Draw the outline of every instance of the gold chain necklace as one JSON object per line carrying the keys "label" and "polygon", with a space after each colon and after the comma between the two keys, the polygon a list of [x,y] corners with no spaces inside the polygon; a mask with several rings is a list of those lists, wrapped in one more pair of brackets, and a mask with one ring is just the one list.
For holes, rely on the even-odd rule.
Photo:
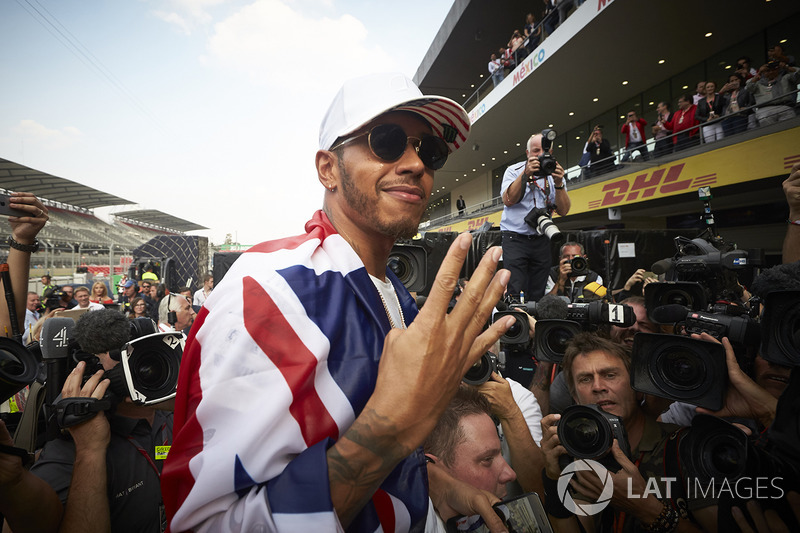
{"label": "gold chain necklace", "polygon": [[[399,301],[399,298],[392,284],[392,289],[395,299],[401,320],[401,325],[397,326],[393,319],[385,299],[382,292],[374,282],[373,284],[378,293],[389,321],[392,329],[405,329],[406,327],[404,315],[402,308]],[[349,245],[353,248],[351,240],[345,231],[340,228],[335,228],[336,230]]]}

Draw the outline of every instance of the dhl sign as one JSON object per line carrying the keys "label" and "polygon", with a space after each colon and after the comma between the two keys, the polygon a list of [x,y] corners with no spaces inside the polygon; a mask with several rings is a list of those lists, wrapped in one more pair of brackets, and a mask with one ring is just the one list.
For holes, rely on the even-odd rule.
{"label": "dhl sign", "polygon": [[602,189],[603,195],[601,199],[590,201],[587,207],[594,209],[614,206],[621,203],[628,203],[638,200],[643,200],[658,196],[663,196],[695,189],[701,186],[709,186],[716,183],[716,173],[694,178],[682,179],[682,173],[686,165],[682,163],[664,168],[660,168],[648,173],[638,175],[633,178],[622,178],[603,185]]}
{"label": "dhl sign", "polygon": [[[569,190],[572,206],[568,215],[572,215],[691,192],[702,186],[724,186],[788,174],[793,164],[800,162],[800,127],[798,127],[735,144],[652,168],[644,172],[635,173]],[[477,229],[487,221],[499,228],[502,213],[500,209],[491,214],[457,222],[432,231],[451,231],[460,232]]]}
{"label": "dhl sign", "polygon": [[800,137],[800,127],[746,141],[649,169],[610,180],[570,190],[569,194],[572,202],[571,215],[681,194],[694,191],[703,186],[722,186],[762,179],[787,173],[793,162],[800,160],[798,141]]}

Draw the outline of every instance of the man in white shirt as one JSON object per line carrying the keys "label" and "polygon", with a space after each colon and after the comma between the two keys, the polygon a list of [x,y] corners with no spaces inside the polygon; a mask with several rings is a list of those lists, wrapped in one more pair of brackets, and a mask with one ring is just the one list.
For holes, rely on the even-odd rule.
{"label": "man in white shirt", "polygon": [[90,293],[88,288],[82,286],[75,289],[74,293],[74,297],[78,304],[76,307],[78,309],[87,309],[87,308],[91,311],[101,310],[105,308],[102,304],[93,302],[90,301]]}
{"label": "man in white shirt", "polygon": [[192,304],[199,306],[202,306],[212,290],[213,289],[214,281],[213,275],[209,274],[205,274],[203,280],[203,287],[199,290],[195,292]]}
{"label": "man in white shirt", "polygon": [[191,326],[196,316],[191,304],[183,296],[170,293],[162,299],[159,305],[159,316],[158,327],[160,332],[175,331],[183,331]]}

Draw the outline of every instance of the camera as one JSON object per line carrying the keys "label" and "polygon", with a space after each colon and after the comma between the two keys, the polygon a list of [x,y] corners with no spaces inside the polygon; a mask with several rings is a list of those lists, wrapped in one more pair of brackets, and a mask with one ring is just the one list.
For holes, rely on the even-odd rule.
{"label": "camera", "polygon": [[32,352],[20,343],[10,338],[0,337],[0,403],[4,402],[35,380],[38,370],[38,361]]}
{"label": "camera", "polygon": [[499,372],[504,370],[504,366],[496,355],[490,352],[485,352],[477,362],[472,365],[462,379],[463,382],[470,385],[480,385],[489,380],[493,372]]}
{"label": "camera", "polygon": [[551,241],[558,242],[563,241],[563,236],[559,229],[553,222],[548,209],[540,208],[533,208],[525,217],[525,222],[531,227],[538,230],[540,234],[547,236]]}
{"label": "camera", "polygon": [[547,319],[537,321],[534,347],[537,360],[556,363],[560,364],[563,359],[567,345],[574,336],[582,331],[592,331],[603,325],[616,325],[620,327],[630,327],[637,321],[633,308],[624,304],[608,304],[601,301],[594,301],[586,303],[571,303],[566,306],[566,319]]}
{"label": "camera", "polygon": [[634,335],[631,365],[631,385],[634,390],[664,398],[680,401],[715,411],[721,409],[724,404],[724,397],[728,382],[728,374],[724,347],[720,344],[674,335],[641,333]]}
{"label": "camera", "polygon": [[60,287],[54,287],[49,289],[44,293],[43,298],[44,302],[42,304],[46,310],[59,309],[57,308],[63,307],[61,300],[64,294]]}
{"label": "camera", "polygon": [[589,272],[588,261],[586,258],[579,256],[571,258],[569,262],[571,267],[571,275],[576,276],[581,276],[585,275]]}
{"label": "camera", "polygon": [[682,306],[688,311],[705,311],[707,307],[705,290],[701,284],[696,282],[684,282],[669,281],[665,282],[655,282],[647,284],[644,288],[645,306],[648,311],[648,316],[654,323],[664,323],[673,322],[677,320],[660,320],[659,314],[652,312],[661,306],[674,305]]}
{"label": "camera", "polygon": [[541,142],[542,152],[537,158],[539,162],[539,169],[534,172],[534,176],[542,177],[551,175],[557,169],[557,161],[550,153],[553,142],[557,136],[557,132],[552,129],[545,129],[541,131],[542,138]]}
{"label": "camera", "polygon": [[[691,426],[681,428],[671,435],[665,453],[665,466],[674,468],[684,475],[679,486],[687,486],[686,479],[696,479],[705,485],[712,480],[717,483],[738,479],[746,473],[748,458],[748,443],[746,435],[741,430],[730,423],[713,415],[697,414],[692,420]],[[677,465],[671,464],[677,460]]]}
{"label": "camera", "polygon": [[765,297],[765,305],[761,325],[761,356],[766,360],[780,365],[796,367],[800,365],[800,290],[772,291]]}
{"label": "camera", "polygon": [[405,244],[396,244],[392,249],[387,261],[387,266],[398,278],[410,292],[421,292],[425,289],[427,279],[426,275],[427,271],[427,253],[424,247],[415,245]]}
{"label": "camera", "polygon": [[685,317],[684,326],[686,335],[707,333],[719,340],[726,336],[733,343],[758,346],[760,339],[760,332],[759,325],[748,316],[732,316],[728,314],[719,313],[691,312]]}
{"label": "camera", "polygon": [[512,305],[512,309],[495,313],[492,321],[495,322],[505,316],[513,316],[515,319],[515,323],[500,337],[499,342],[508,345],[521,345],[526,346],[531,342],[532,337],[530,329],[529,316],[522,305],[516,306]]}
{"label": "camera", "polygon": [[615,472],[622,469],[611,453],[613,440],[617,439],[620,448],[626,456],[630,457],[630,450],[625,429],[622,421],[618,416],[605,412],[596,404],[589,405],[573,405],[566,408],[563,412],[557,426],[557,434],[568,455],[576,459],[592,459],[597,461],[609,470]]}
{"label": "camera", "polygon": [[559,364],[562,362],[568,343],[572,338],[583,330],[580,324],[574,321],[554,319],[541,320],[536,322],[535,349],[535,356],[538,361],[551,362]]}

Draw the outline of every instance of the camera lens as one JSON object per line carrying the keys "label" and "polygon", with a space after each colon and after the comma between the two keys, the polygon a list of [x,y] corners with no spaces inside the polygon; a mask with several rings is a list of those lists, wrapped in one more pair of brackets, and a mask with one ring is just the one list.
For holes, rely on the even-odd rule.
{"label": "camera lens", "polygon": [[726,443],[714,447],[713,451],[709,453],[711,462],[715,470],[724,476],[728,476],[735,475],[741,468],[744,463],[745,458],[741,454],[739,447]]}
{"label": "camera lens", "polygon": [[585,417],[576,417],[567,422],[564,429],[565,435],[573,447],[583,453],[590,453],[597,448],[600,438],[601,431],[597,424],[597,422]]}
{"label": "camera lens", "polygon": [[472,365],[462,379],[463,382],[472,385],[479,385],[489,380],[491,376],[492,372],[496,371],[496,364],[493,356],[487,352],[481,356],[481,358]]}
{"label": "camera lens", "polygon": [[132,368],[132,373],[137,377],[137,381],[141,389],[148,390],[157,390],[163,387],[170,374],[170,369],[166,358],[156,353],[147,353],[137,358],[135,365]]}
{"label": "camera lens", "polygon": [[568,344],[574,335],[574,331],[571,330],[562,326],[558,326],[549,331],[547,334],[545,342],[548,350],[562,357],[564,356]]}
{"label": "camera lens", "polygon": [[665,292],[662,298],[663,305],[672,304],[682,305],[687,307],[692,308],[693,299],[688,293],[682,290],[674,290]]}
{"label": "camera lens", "polygon": [[695,354],[682,347],[676,347],[667,350],[658,357],[656,364],[661,378],[671,387],[678,390],[693,390],[699,387],[702,383],[706,374],[706,368],[704,362]]}
{"label": "camera lens", "polygon": [[611,420],[618,421],[617,417],[603,412],[595,406],[574,405],[566,408],[563,412],[557,428],[558,436],[568,455],[581,459],[595,459],[604,456],[611,447],[614,437],[614,431],[611,424]]}
{"label": "camera lens", "polygon": [[399,278],[401,282],[405,282],[409,275],[411,270],[411,267],[406,257],[400,256],[390,256],[387,263],[388,268]]}

